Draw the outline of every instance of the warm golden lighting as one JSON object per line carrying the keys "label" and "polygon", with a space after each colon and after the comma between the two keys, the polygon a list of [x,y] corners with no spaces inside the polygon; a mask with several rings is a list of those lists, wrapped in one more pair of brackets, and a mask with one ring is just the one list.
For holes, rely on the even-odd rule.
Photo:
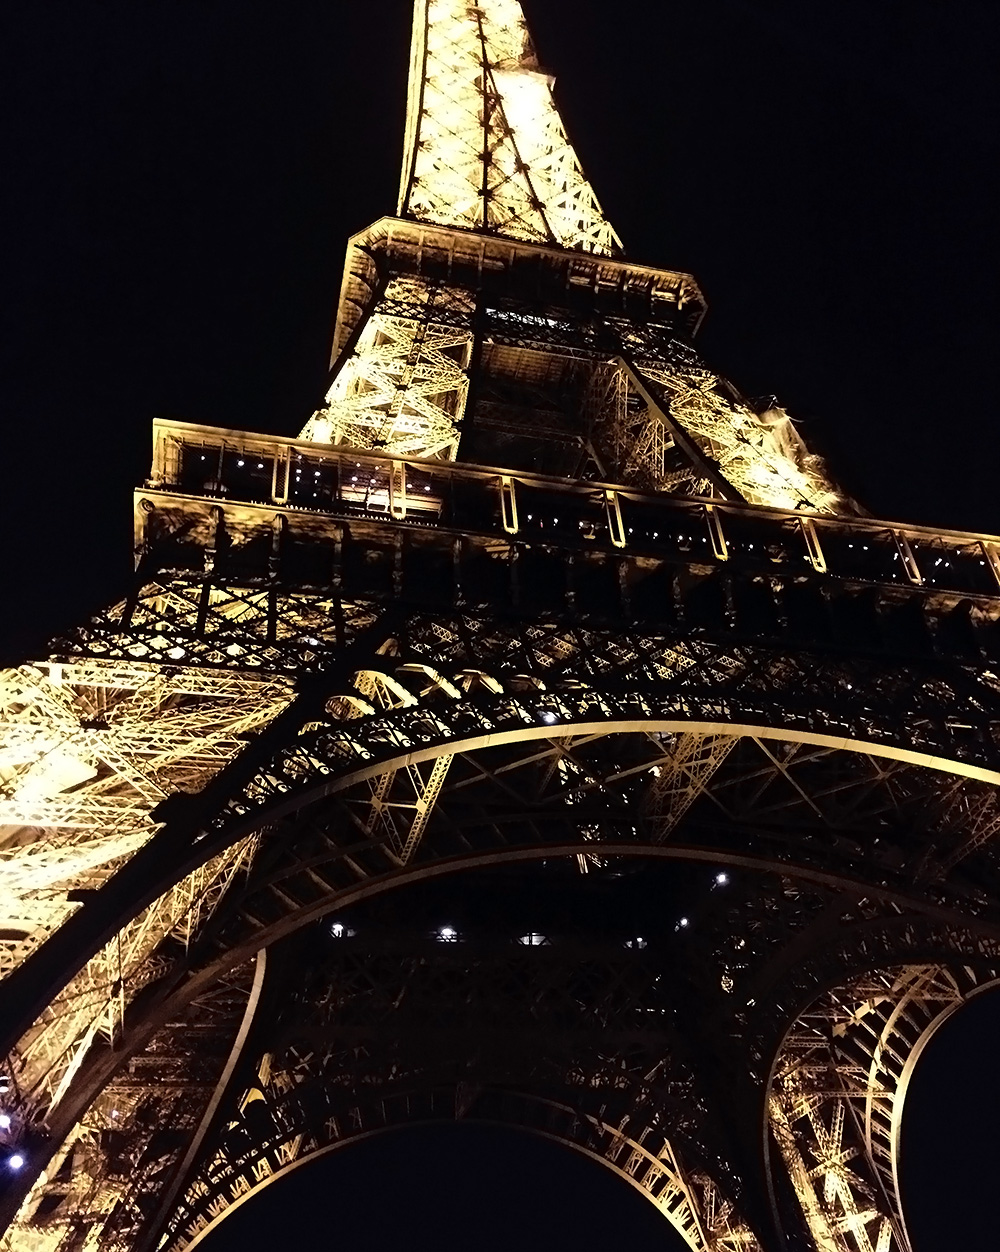
{"label": "warm golden lighting", "polygon": [[406,140],[399,205],[399,215],[440,224],[501,233],[517,238],[599,253],[612,253],[618,244],[568,140],[551,93],[551,79],[540,71],[518,0],[489,0],[475,7],[460,0],[418,0],[415,7]]}
{"label": "warm golden lighting", "polygon": [[[97,887],[154,834],[151,809],[171,792],[196,790],[242,747],[246,735],[268,722],[289,698],[290,688],[283,680],[171,667],[169,674],[155,664],[81,663],[26,666],[0,674],[0,867],[4,893],[0,910],[0,976],[18,965],[78,907],[67,896],[76,889]],[[161,899],[73,981],[22,1045],[17,1073],[20,1090],[43,1108],[58,1098],[93,1038],[102,1033],[113,1037],[124,1005],[112,988],[132,976],[168,933],[187,933],[215,897],[230,869],[207,867]]]}
{"label": "warm golden lighting", "polygon": [[[431,293],[424,285],[397,279],[390,284],[383,304],[370,315],[353,354],[343,363],[326,398],[326,407],[315,413],[301,434],[303,438],[391,452],[404,455],[453,459],[457,451],[459,426],[465,407],[472,342],[472,299],[459,293]],[[434,318],[440,308],[448,311],[450,325]],[[394,312],[394,305],[406,302],[406,315]],[[454,327],[456,316],[468,325]]]}
{"label": "warm golden lighting", "polygon": [[[569,141],[553,99],[551,78],[540,70],[517,0],[490,0],[474,7],[459,0],[416,0],[406,137],[399,203],[400,217],[598,255],[617,253],[620,243],[604,216]],[[693,356],[667,368],[637,347],[624,372],[594,362],[592,391],[598,438],[605,440],[616,479],[654,489],[716,494],[718,484],[698,472],[679,472],[671,457],[677,428],[745,501],[775,507],[834,511],[840,499],[815,458],[809,456],[786,413],[775,408],[760,416],[727,383]],[[356,344],[340,361],[324,407],[311,417],[300,437],[399,454],[454,459],[469,387],[468,371],[473,349],[473,302],[468,292],[395,277],[371,307]]]}
{"label": "warm golden lighting", "polygon": [[[18,1167],[27,1181],[35,1146],[76,1118],[98,1045],[120,1065],[132,1020],[147,1022],[143,988],[183,988],[178,954],[263,952],[276,934],[321,915],[367,878],[380,888],[398,873],[435,874],[437,831],[451,828],[450,870],[469,857],[509,852],[500,802],[480,805],[477,753],[525,742],[533,747],[482,776],[511,794],[541,761],[548,774],[510,820],[511,840],[534,838],[560,805],[587,804],[564,820],[579,844],[539,850],[597,876],[624,853],[663,858],[687,838],[714,783],[759,796],[772,783],[771,765],[741,780],[737,770],[754,735],[847,758],[853,753],[995,779],[957,736],[988,710],[999,681],[971,657],[995,622],[1000,540],[854,518],[778,403],[750,402],[690,346],[706,306],[692,276],[627,262],[569,141],[516,0],[416,0],[399,211],[351,239],[338,321],[332,384],[299,439],[157,421],[153,469],[136,501],[137,578],[130,597],[53,648],[53,658],[0,674],[0,980],[45,945],[59,991],[27,1030],[10,1003],[21,1039],[5,1060],[0,1117],[44,1129]],[[817,1252],[906,1252],[894,1175],[902,1093],[924,1027],[965,995],[933,966],[907,966],[826,995],[786,1033],[767,1091],[775,1163],[788,1174]],[[655,1035],[656,1068],[641,1068],[642,1109],[662,1079],[670,1099],[656,1124],[590,1118],[583,1143],[648,1195],[696,1252],[760,1252],[755,1212],[723,1172],[722,1150],[692,1169],[672,1114],[687,1086],[659,1073],[673,1036]],[[140,1073],[117,1109],[97,1098],[39,1177],[0,1252],[109,1249],[108,1223],[133,1183],[100,1149],[155,1089]],[[849,660],[828,657],[835,584],[906,608],[907,620],[941,565],[952,571],[925,623],[939,670],[908,693],[901,748],[873,704],[853,723]],[[327,1142],[299,1134],[265,1149],[251,1142],[226,1188],[185,1173],[163,1201],[193,1215],[158,1246],[181,1252],[257,1185],[342,1133],[325,1110]],[[227,847],[172,888],[167,874],[99,920],[87,951],[62,952],[113,892],[92,896],[162,830],[170,866],[195,864],[198,849]],[[242,871],[259,870],[258,840],[311,878],[301,900],[278,878],[259,920],[251,896],[232,890],[247,932],[203,925]],[[234,842],[200,843],[212,824],[180,825],[186,859],[174,861],[169,798],[194,794],[259,740],[191,811],[233,783],[218,828]],[[709,849],[712,901],[736,895],[742,863],[777,882],[789,867],[762,841],[765,854]],[[730,1041],[751,1022],[741,935],[734,956],[709,967],[728,1007]],[[1000,805],[958,792],[949,819],[974,842],[996,835]],[[655,752],[599,771],[583,750],[606,734],[652,742]],[[712,932],[696,899],[668,918],[678,943]],[[294,1082],[267,1057],[239,1112]],[[827,821],[782,754],[761,748],[778,775]],[[626,1072],[602,1058],[591,1094],[625,1091]],[[943,624],[970,637],[953,688]],[[317,778],[338,807],[297,823]],[[458,916],[436,930],[451,957],[470,933]],[[547,929],[515,930],[523,947],[552,947]],[[803,612],[823,619],[815,636],[793,619],[799,590]],[[627,778],[617,811],[598,797]],[[353,919],[331,929],[349,950]],[[221,1120],[223,1087],[202,1125]],[[630,929],[629,952],[656,947]],[[806,689],[806,670],[823,665],[827,676]],[[824,681],[832,692],[830,710],[813,698]],[[769,815],[799,802],[773,798]]]}

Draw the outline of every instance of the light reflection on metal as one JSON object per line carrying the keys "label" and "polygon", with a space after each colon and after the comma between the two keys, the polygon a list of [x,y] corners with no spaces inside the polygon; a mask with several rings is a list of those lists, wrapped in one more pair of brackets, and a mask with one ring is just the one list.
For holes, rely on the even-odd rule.
{"label": "light reflection on metal", "polygon": [[[998,668],[989,660],[997,619],[1000,540],[855,518],[777,404],[752,404],[690,347],[705,305],[691,277],[625,263],[565,132],[515,0],[417,0],[399,220],[379,222],[351,241],[330,391],[298,441],[158,422],[153,470],[135,512],[140,571],[131,597],[58,644],[49,660],[0,674],[0,978],[16,970],[157,834],[169,797],[199,792],[303,692],[337,672],[336,685],[269,757],[257,758],[195,838],[218,838],[237,817],[252,827],[140,909],[66,983],[20,1040],[0,1081],[8,1170],[40,1168],[17,1141],[23,1127],[48,1126],[80,1085],[90,1059],[127,1045],[128,1015],[141,993],[175,975],[253,869],[276,802],[295,814],[320,787],[350,831],[349,856],[328,830],[320,853],[263,884],[278,921],[305,905],[288,886],[300,867],[319,910],[343,885],[320,870],[349,866],[351,884],[432,864],[451,788],[476,790],[490,752],[511,751],[503,770],[529,841],[555,810],[576,821],[570,855],[598,883],[614,869],[608,842],[670,855],[695,805],[733,820],[733,798],[767,796],[767,822],[797,803],[826,841],[822,860],[805,837],[758,854],[759,881],[780,879],[785,897],[750,934],[755,940],[790,915],[794,873],[841,882],[860,872],[838,809],[823,807],[865,758],[864,795],[886,786],[893,814],[914,774],[955,776],[927,787],[932,836],[894,894],[887,888],[901,861],[880,861],[870,892],[896,906],[914,882],[945,894],[952,868],[982,853],[1000,829],[995,789]],[[971,968],[961,963],[877,974],[818,1000],[784,1039],[770,1085],[770,1127],[819,1252],[909,1252],[895,1188],[896,1144],[905,1083],[930,1028],[970,993]],[[51,1252],[85,1228],[90,1247],[126,1252],[140,1185],[103,1144],[139,1143],[146,1095],[180,1125],[185,1115],[169,1073],[145,1084],[141,1076],[94,1101],[36,1180],[3,1252]],[[711,1178],[682,1165],[671,1142],[572,1113],[559,1137],[580,1139],[648,1194],[698,1252],[754,1250],[757,1239]],[[238,1198],[319,1146],[296,1132],[246,1168],[221,1159],[230,1191],[191,1186],[183,1201],[196,1216],[175,1238],[187,1247]],[[489,431],[502,451],[534,432],[575,449],[577,469],[537,472],[529,457],[455,467],[461,439]],[[713,933],[700,908],[738,902],[744,874],[701,874],[703,896],[664,929],[687,933],[670,948],[694,953]],[[744,994],[748,938],[735,934],[711,977],[739,1029],[765,993]],[[870,603],[881,642],[863,641],[864,663],[829,648],[830,611]],[[298,1078],[265,1054],[239,1114],[288,1094]],[[402,607],[409,618],[383,630],[377,655],[338,671],[346,648]],[[193,1005],[227,1024],[243,990],[232,984]],[[433,933],[447,956],[472,946],[448,923]],[[659,946],[634,935],[618,942],[636,965]],[[797,636],[794,601],[824,627]],[[917,658],[897,620],[919,616]],[[720,593],[716,618],[698,617],[704,590]],[[482,818],[492,858],[508,835]],[[551,938],[531,931],[507,945],[546,948]],[[235,916],[255,934],[269,925],[250,909]],[[479,829],[465,813],[451,854]],[[517,778],[540,764],[537,787],[518,793]],[[618,834],[605,829],[618,786]],[[330,1145],[349,1137],[336,1124],[322,1128]],[[620,767],[619,744],[646,750]],[[599,590],[583,610],[587,571]],[[733,764],[756,752],[749,778]],[[177,1066],[196,1064],[189,1042]],[[334,921],[331,938],[356,938]]]}
{"label": "light reflection on metal", "polygon": [[[408,300],[413,306],[411,316],[398,316],[379,306],[370,314],[353,352],[342,364],[325,399],[325,406],[312,416],[301,434],[304,439],[391,452],[398,455],[454,459],[469,385],[468,372],[472,349],[471,298],[456,291],[433,293],[421,285],[396,278],[386,292],[386,301]],[[465,320],[466,327],[436,316],[444,310]]]}
{"label": "light reflection on metal", "polygon": [[905,1093],[917,1059],[937,1027],[992,977],[967,966],[955,970],[933,965],[916,965],[879,972],[823,996],[803,1014],[788,1033],[773,1069],[769,1100],[770,1123],[774,1138],[792,1181],[818,1252],[911,1252],[899,1191],[899,1143]]}
{"label": "light reflection on metal", "polygon": [[552,78],[540,70],[518,0],[486,0],[475,6],[460,0],[418,0],[415,5],[405,148],[399,202],[400,216],[599,253],[612,253],[619,243],[582,171],[552,99]]}

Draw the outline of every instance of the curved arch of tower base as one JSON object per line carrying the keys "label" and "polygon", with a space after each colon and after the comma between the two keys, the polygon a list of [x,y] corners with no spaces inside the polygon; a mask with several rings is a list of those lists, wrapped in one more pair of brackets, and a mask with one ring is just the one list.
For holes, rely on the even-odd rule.
{"label": "curved arch of tower base", "polygon": [[997,967],[985,974],[969,966],[928,964],[882,969],[848,986],[824,994],[794,1023],[775,1061],[767,1107],[778,1158],[791,1179],[815,1245],[868,1252],[867,1248],[911,1250],[899,1188],[899,1148],[906,1090],[921,1053],[936,1029],[973,994],[997,981]]}
{"label": "curved arch of tower base", "polygon": [[[176,796],[156,810],[163,828],[151,827],[130,858],[112,861],[77,900],[78,908],[0,984],[10,1031],[19,1018],[32,1035],[68,1031],[59,1056],[73,1057],[89,1004],[100,1003],[100,984],[151,956],[153,946],[179,929],[193,935],[204,898],[207,908],[276,829],[309,847],[313,874],[324,864],[335,877],[302,885],[321,911],[331,894],[430,860],[584,842],[688,848],[689,855],[779,868],[848,885],[860,879],[885,898],[910,894],[913,868],[934,885],[936,906],[971,910],[992,925],[989,903],[952,871],[985,844],[998,820],[993,782],[998,763],[992,728],[1000,709],[990,670],[938,660],[866,666],[864,659],[786,643],[784,650],[650,629],[624,632],[548,621],[504,624],[471,615],[398,617],[382,612],[321,670],[239,757],[195,797]],[[773,830],[744,774],[717,778],[741,790],[735,810],[706,791],[736,740],[754,757],[760,779],[780,778]],[[433,842],[424,838],[436,806],[454,796],[457,805],[484,786],[509,811],[502,822],[472,821],[466,807],[458,825],[440,822]],[[699,825],[691,840],[670,838],[695,801],[704,798],[714,815],[745,814],[739,836]],[[83,978],[89,994],[72,989],[81,1022],[61,1012],[32,1028],[26,1009],[54,1004],[72,977]],[[928,827],[916,857],[909,836],[895,828],[906,811]],[[53,1076],[73,1067],[44,1048],[47,1099],[60,1090]],[[810,839],[791,840],[791,814],[819,828]],[[615,792],[619,806],[609,811],[603,797]],[[526,777],[535,791],[526,798],[518,794]]]}
{"label": "curved arch of tower base", "polygon": [[[626,909],[603,939],[552,912],[543,931],[518,935],[520,916],[429,928],[442,894],[419,905],[420,886],[376,897],[276,948],[269,992],[250,967],[168,1015],[170,1020],[135,1056],[116,1059],[112,1076],[57,1154],[4,1244],[12,1249],[60,1249],[89,1234],[95,1247],[120,1250],[188,1246],[268,1181],[320,1153],[381,1129],[433,1120],[469,1119],[518,1126],[551,1136],[611,1164],[651,1199],[694,1248],[771,1247],[774,1222],[789,1235],[807,1232],[816,1247],[858,1252],[868,1248],[909,1250],[897,1183],[900,1123],[907,1084],[924,1045],[941,1022],[1000,975],[1000,946],[965,930],[863,908],[848,919],[841,900],[834,942],[824,941],[814,918],[811,950],[788,978],[787,950],[769,951],[753,970],[752,983],[775,991],[766,1007],[742,1001],[707,1035],[697,1021],[708,1006],[687,1006],[693,1020],[676,1012],[685,981],[677,976],[678,953],[661,934],[622,939],[635,908]],[[751,1133],[735,1133],[731,1122],[746,1119],[767,1135],[773,1212],[760,1208]],[[547,899],[576,886],[568,873],[548,873],[539,884]],[[609,895],[589,874],[595,905],[607,916]],[[463,877],[472,899],[497,887]],[[825,986],[836,967],[855,971],[848,982]],[[910,964],[886,964],[905,953]]]}
{"label": "curved arch of tower base", "polygon": [[[986,673],[937,659],[877,670],[881,701],[852,695],[860,664],[812,647],[774,650],[663,631],[618,631],[544,621],[516,628],[469,617],[400,616],[372,612],[349,643],[197,797],[163,806],[164,825],[0,986],[0,997],[30,984],[35,964],[65,948],[70,964],[53,963],[50,1006],[15,1039],[11,1060],[21,1130],[37,1170],[51,1149],[86,1177],[89,1108],[105,1081],[114,1085],[118,1052],[143,1043],[193,996],[209,994],[219,976],[328,914],[395,887],[490,865],[566,859],[581,880],[613,876],[616,859],[653,858],[692,886],[692,900],[675,900],[668,929],[681,949],[709,962],[714,985],[698,993],[700,1008],[739,1036],[738,1004],[751,1002],[761,963],[804,942],[839,910],[854,921],[906,914],[1000,936],[989,898],[973,884],[992,869],[989,835],[996,801],[989,730],[993,691]],[[904,1238],[897,1198],[874,1165],[874,1183],[824,1183],[821,1203],[803,1189],[820,1168],[817,1144],[838,1139],[849,1102],[824,1127],[775,1099],[775,1128],[815,1238],[821,1221],[852,1223],[873,1239]],[[102,1155],[91,1152],[93,1194],[110,1195]],[[982,731],[957,719],[960,695],[982,710]],[[53,1213],[90,1204],[56,1187]],[[90,926],[100,945],[78,973]],[[743,1144],[738,1174],[753,1173],[753,1148]],[[784,957],[801,970],[805,952]],[[877,965],[897,963],[890,950]]]}
{"label": "curved arch of tower base", "polygon": [[[0,1211],[10,1252],[138,1252],[167,1229],[177,1249],[277,1171],[379,1126],[455,1114],[529,1126],[599,1156],[648,1193],[696,1249],[770,1248],[782,1231],[823,1252],[909,1252],[895,1172],[907,1077],[936,1023],[995,976],[1000,955],[1000,537],[881,521],[852,507],[773,398],[754,402],[699,357],[692,342],[706,307],[692,276],[627,262],[572,149],[516,0],[417,0],[399,218],[382,218],[348,242],[328,394],[298,439],[157,420],[152,465],[134,503],[136,569],[119,603],[53,643],[43,659],[0,674],[0,1156]],[[311,1022],[324,1047],[302,1051],[308,1004],[266,1040],[264,959],[340,926],[341,954],[379,963],[375,932],[400,937],[434,898],[440,913],[426,968],[502,1001],[497,968],[529,987],[565,960],[588,939],[602,950],[589,989],[522,1004],[510,1056],[536,1040],[520,1067],[484,1050],[491,997],[464,1027],[464,1071],[440,1072],[414,1052],[425,1028],[393,1017],[359,1022],[395,1069],[355,1075],[328,1020]],[[453,927],[446,916],[485,880],[483,914]],[[344,970],[314,1001],[359,1003]]]}

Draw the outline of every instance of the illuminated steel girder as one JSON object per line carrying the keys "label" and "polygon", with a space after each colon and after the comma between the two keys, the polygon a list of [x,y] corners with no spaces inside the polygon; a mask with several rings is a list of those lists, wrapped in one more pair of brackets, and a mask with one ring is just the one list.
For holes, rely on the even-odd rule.
{"label": "illuminated steel girder", "polygon": [[621,244],[602,212],[566,134],[552,95],[553,78],[540,68],[518,0],[493,0],[477,6],[458,0],[418,0],[415,4],[405,144],[398,211],[401,217],[601,254],[616,253]]}
{"label": "illuminated steel girder", "polygon": [[[118,603],[54,642],[47,657],[0,675],[0,1033],[3,1037],[0,1145],[26,1165],[0,1173],[5,1252],[186,1249],[269,1178],[310,1154],[409,1120],[479,1116],[546,1133],[604,1160],[654,1202],[696,1252],[773,1249],[784,1237],[825,1252],[910,1252],[896,1174],[901,1107],[916,1058],[939,1022],[1000,975],[997,784],[1000,780],[1000,538],[879,521],[850,509],[775,402],[750,402],[691,346],[705,303],[691,276],[627,262],[578,165],[514,0],[417,0],[400,208],[349,241],[327,398],[297,440],[160,420],[149,477],[135,496],[136,571]],[[490,888],[480,931],[413,934],[405,911],[427,886],[457,881],[456,901],[487,873],[521,875]],[[595,901],[592,927],[521,915],[552,881],[569,901]],[[321,974],[284,956],[299,935],[329,939],[332,914],[342,942]],[[648,896],[656,903],[641,936],[621,927]],[[499,1004],[511,1010],[508,1034],[493,1029]],[[272,988],[295,988],[277,1013]]]}

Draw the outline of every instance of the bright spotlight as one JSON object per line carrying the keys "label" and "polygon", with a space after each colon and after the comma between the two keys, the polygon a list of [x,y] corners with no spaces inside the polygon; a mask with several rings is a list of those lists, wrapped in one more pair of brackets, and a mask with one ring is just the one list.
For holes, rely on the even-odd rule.
{"label": "bright spotlight", "polygon": [[547,724],[553,724],[557,719],[556,714],[550,711],[542,713],[542,721]]}
{"label": "bright spotlight", "polygon": [[729,882],[729,875],[724,872],[719,872],[715,878],[715,882],[717,885],[726,886]]}
{"label": "bright spotlight", "polygon": [[688,927],[689,923],[689,919],[686,917],[681,917],[677,924],[678,928],[684,928]]}
{"label": "bright spotlight", "polygon": [[16,1171],[20,1170],[25,1165],[25,1158],[19,1153],[13,1153],[8,1159],[8,1165],[11,1170]]}
{"label": "bright spotlight", "polygon": [[438,931],[438,936],[441,941],[448,942],[453,942],[457,940],[457,932],[452,926],[442,926]]}
{"label": "bright spotlight", "polygon": [[10,1128],[11,1124],[11,1116],[5,1113],[0,1115],[0,1129],[6,1130]]}
{"label": "bright spotlight", "polygon": [[343,924],[339,922],[334,922],[330,928],[331,935],[335,938],[342,938],[345,932],[345,928]]}

